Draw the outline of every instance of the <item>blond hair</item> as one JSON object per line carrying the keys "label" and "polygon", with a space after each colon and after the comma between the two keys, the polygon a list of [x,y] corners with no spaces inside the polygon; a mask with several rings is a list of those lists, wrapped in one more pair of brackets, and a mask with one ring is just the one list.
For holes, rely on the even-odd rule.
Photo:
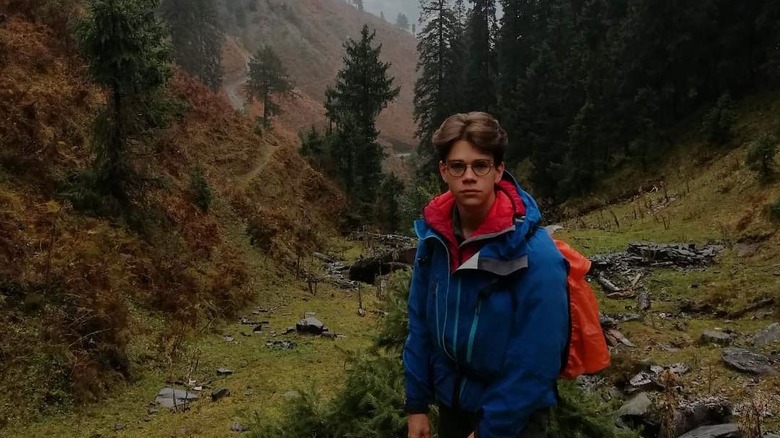
{"label": "blond hair", "polygon": [[432,140],[439,160],[445,161],[454,143],[460,140],[466,140],[479,150],[492,155],[496,164],[503,162],[504,155],[508,142],[506,131],[502,128],[497,120],[490,114],[483,112],[457,113],[447,118],[441,125],[434,134]]}

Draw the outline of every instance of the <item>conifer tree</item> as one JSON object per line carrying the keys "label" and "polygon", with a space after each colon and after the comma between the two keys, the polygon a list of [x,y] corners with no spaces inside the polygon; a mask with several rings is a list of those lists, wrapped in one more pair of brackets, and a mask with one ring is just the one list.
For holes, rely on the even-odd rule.
{"label": "conifer tree", "polygon": [[395,25],[400,29],[407,31],[409,30],[409,23],[408,19],[406,15],[402,13],[399,13],[397,17]]}
{"label": "conifer tree", "polygon": [[384,156],[381,147],[377,142],[378,133],[375,124],[378,115],[400,93],[400,88],[393,86],[393,78],[388,75],[389,63],[380,61],[381,45],[373,46],[376,31],[370,32],[368,26],[364,24],[359,41],[349,39],[345,44],[346,53],[343,66],[337,76],[336,84],[326,90],[326,115],[332,125],[336,128],[335,142],[330,149],[342,184],[359,211],[366,214],[373,206],[381,179],[381,164]]}
{"label": "conifer tree", "polygon": [[266,45],[257,50],[250,60],[249,65],[249,76],[246,88],[249,101],[258,100],[263,103],[263,113],[261,122],[264,127],[270,126],[271,117],[281,114],[282,109],[275,99],[294,99],[297,95],[294,90],[294,85],[287,72],[280,57],[275,53],[271,47]]}
{"label": "conifer tree", "polygon": [[219,14],[214,0],[163,0],[161,7],[162,14],[170,28],[174,54],[177,64],[190,74],[198,79],[214,91],[218,90],[222,82],[222,68],[221,64],[223,32],[219,24]]}
{"label": "conifer tree", "polygon": [[133,185],[131,159],[130,140],[138,139],[160,125],[159,108],[155,106],[157,91],[165,87],[171,73],[171,52],[164,27],[155,15],[159,0],[89,0],[87,17],[78,24],[78,35],[82,50],[89,63],[89,70],[95,81],[109,91],[109,101],[107,107],[97,120],[94,139],[96,156],[93,168],[94,188],[101,194],[110,196],[125,206],[129,200],[129,191]]}
{"label": "conifer tree", "polygon": [[495,112],[497,102],[496,87],[497,65],[494,46],[495,34],[497,30],[495,0],[470,0],[473,6],[469,15],[467,28],[468,36],[469,58],[466,71],[465,94],[468,109],[489,112]]}
{"label": "conifer tree", "polygon": [[417,48],[418,56],[417,70],[418,74],[414,92],[414,116],[417,127],[416,135],[419,140],[417,151],[420,163],[417,172],[420,178],[427,179],[427,175],[436,171],[436,161],[431,141],[434,132],[448,116],[463,109],[464,67],[464,35],[463,26],[457,17],[458,9],[451,7],[446,0],[426,0],[421,3],[422,11],[420,22],[422,27]]}

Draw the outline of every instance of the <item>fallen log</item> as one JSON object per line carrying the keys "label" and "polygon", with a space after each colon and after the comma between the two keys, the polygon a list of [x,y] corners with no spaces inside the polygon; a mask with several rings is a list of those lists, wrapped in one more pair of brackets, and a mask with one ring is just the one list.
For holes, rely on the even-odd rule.
{"label": "fallen log", "polygon": [[597,278],[598,283],[609,293],[615,293],[622,292],[624,289],[619,288],[613,283],[605,277],[600,273]]}
{"label": "fallen log", "polygon": [[766,298],[761,300],[742,309],[733,312],[728,314],[727,317],[730,319],[734,319],[739,318],[743,316],[748,313],[773,304],[774,302],[774,298]]}

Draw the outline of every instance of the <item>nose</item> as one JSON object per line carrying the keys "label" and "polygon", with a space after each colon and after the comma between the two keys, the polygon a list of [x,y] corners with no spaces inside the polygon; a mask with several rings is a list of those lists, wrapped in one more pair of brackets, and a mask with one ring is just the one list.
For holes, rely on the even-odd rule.
{"label": "nose", "polygon": [[462,177],[464,181],[476,181],[477,177],[473,170],[472,165],[467,165],[464,173]]}

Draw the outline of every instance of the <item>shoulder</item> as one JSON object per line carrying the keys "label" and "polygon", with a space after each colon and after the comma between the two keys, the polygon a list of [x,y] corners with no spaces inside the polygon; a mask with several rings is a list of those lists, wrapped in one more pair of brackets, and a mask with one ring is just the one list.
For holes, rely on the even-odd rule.
{"label": "shoulder", "polygon": [[527,239],[527,252],[530,259],[539,262],[556,263],[563,263],[564,259],[551,236],[543,229],[539,228]]}

